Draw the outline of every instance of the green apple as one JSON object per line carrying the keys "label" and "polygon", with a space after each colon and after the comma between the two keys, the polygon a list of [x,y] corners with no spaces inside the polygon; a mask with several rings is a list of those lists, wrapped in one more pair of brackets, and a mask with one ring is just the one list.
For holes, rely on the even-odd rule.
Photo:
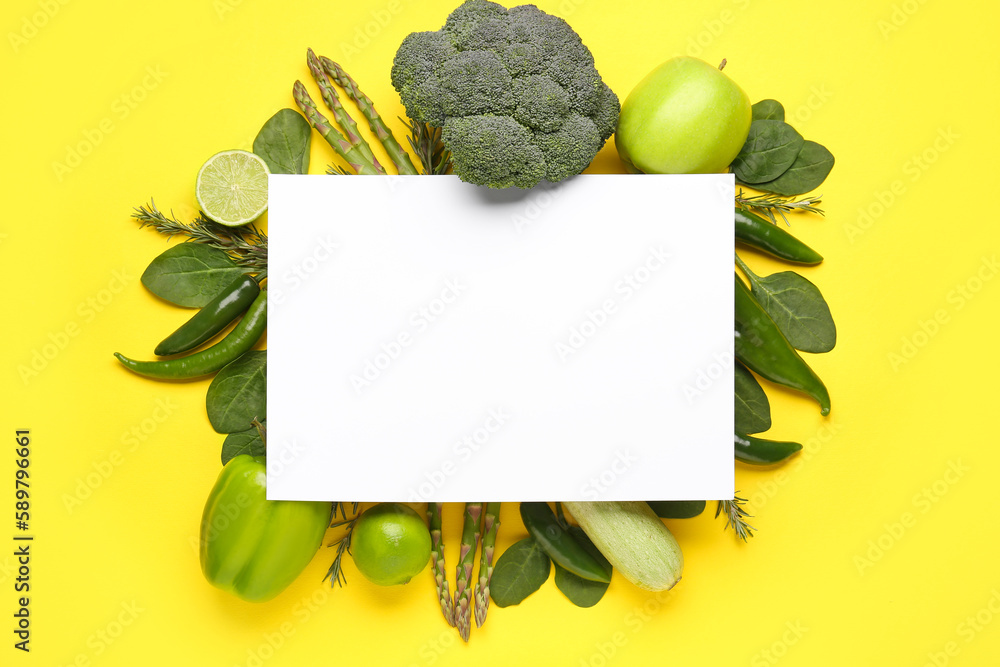
{"label": "green apple", "polygon": [[622,106],[614,141],[618,152],[628,169],[648,173],[717,173],[725,171],[739,152],[746,140],[751,122],[751,105],[747,94],[717,67],[692,57],[676,57],[665,62],[648,74],[630,93]]}

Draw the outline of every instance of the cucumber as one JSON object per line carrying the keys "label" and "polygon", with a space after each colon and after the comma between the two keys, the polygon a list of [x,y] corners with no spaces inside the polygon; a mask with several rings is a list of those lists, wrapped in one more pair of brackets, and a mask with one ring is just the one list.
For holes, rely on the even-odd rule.
{"label": "cucumber", "polygon": [[633,584],[645,590],[660,591],[671,589],[680,578],[683,566],[683,556],[675,538],[647,503],[639,501],[609,501],[605,502],[563,502],[563,506],[569,511],[593,542],[614,568]]}

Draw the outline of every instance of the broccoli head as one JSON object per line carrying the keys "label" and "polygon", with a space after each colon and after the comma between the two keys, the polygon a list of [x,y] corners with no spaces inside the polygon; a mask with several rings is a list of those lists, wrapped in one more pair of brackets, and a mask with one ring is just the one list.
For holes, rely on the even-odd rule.
{"label": "broccoli head", "polygon": [[390,78],[412,120],[442,128],[442,140],[452,155],[454,171],[465,181],[496,188],[517,187],[529,189],[544,179],[554,183],[584,171],[614,131],[620,109],[618,97],[603,81],[595,68],[593,55],[565,20],[548,14],[529,4],[508,9],[489,0],[467,0],[450,14],[440,31],[412,33],[404,39],[395,57]]}

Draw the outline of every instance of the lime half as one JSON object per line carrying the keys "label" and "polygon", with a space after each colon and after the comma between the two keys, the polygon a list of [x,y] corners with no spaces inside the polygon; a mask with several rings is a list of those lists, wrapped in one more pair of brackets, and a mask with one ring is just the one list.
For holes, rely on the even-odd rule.
{"label": "lime half", "polygon": [[215,154],[204,163],[197,176],[196,187],[197,204],[208,218],[226,226],[237,226],[249,223],[259,217],[267,208],[269,170],[263,159],[253,153],[242,150],[227,150]]}

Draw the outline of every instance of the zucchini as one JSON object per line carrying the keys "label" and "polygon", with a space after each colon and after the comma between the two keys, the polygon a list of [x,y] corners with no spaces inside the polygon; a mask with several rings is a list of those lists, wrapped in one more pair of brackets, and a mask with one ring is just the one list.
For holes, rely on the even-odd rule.
{"label": "zucchini", "polygon": [[563,502],[563,506],[568,510],[612,566],[636,586],[649,591],[661,591],[671,589],[680,578],[683,565],[682,553],[675,538],[646,502],[638,501],[608,501],[604,502]]}

